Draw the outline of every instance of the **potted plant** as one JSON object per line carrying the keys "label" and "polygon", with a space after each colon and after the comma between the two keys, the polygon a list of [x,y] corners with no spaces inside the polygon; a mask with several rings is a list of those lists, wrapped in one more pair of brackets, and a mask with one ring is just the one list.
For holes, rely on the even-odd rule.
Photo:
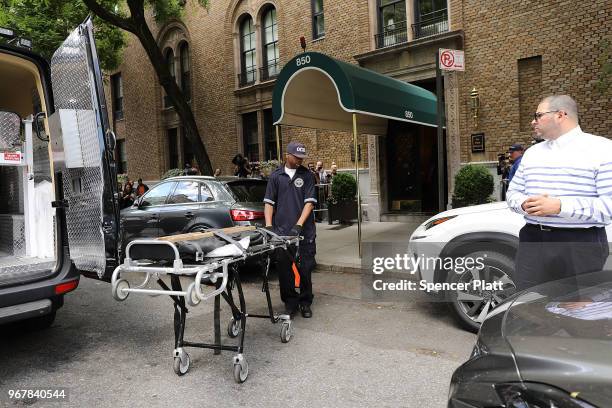
{"label": "potted plant", "polygon": [[333,177],[330,196],[327,201],[328,207],[328,221],[331,225],[336,219],[341,223],[350,223],[350,221],[357,218],[358,205],[356,200],[357,184],[354,176],[346,173],[339,173]]}
{"label": "potted plant", "polygon": [[487,203],[492,201],[491,196],[494,190],[494,183],[492,174],[483,166],[477,165],[467,165],[460,169],[455,178],[455,184],[454,193],[452,199],[452,207],[456,208]]}

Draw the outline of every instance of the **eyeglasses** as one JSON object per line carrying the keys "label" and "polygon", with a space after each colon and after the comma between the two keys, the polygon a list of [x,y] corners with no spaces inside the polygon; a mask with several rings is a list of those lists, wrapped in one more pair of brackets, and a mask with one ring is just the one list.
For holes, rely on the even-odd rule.
{"label": "eyeglasses", "polygon": [[534,120],[537,121],[546,114],[551,113],[556,113],[560,111],[558,110],[553,110],[555,111],[539,112],[535,112],[533,116]]}

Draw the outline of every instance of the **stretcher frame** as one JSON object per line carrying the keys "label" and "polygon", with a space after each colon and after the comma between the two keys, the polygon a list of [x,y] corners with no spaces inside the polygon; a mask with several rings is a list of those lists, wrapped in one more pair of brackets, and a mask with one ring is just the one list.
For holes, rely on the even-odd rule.
{"label": "stretcher frame", "polygon": [[[299,246],[300,237],[288,237],[280,236],[264,228],[247,226],[222,229],[150,239],[133,240],[127,245],[125,261],[113,271],[111,282],[113,297],[119,301],[126,300],[130,293],[155,296],[166,295],[172,299],[174,308],[174,333],[175,337],[173,355],[174,360],[173,369],[177,375],[182,376],[189,370],[190,358],[184,348],[191,347],[213,349],[215,354],[220,354],[222,350],[237,352],[232,359],[234,380],[238,383],[244,382],[248,376],[248,363],[244,355],[244,340],[246,329],[246,322],[248,317],[269,319],[272,324],[281,323],[280,339],[284,343],[289,342],[293,334],[291,317],[286,314],[275,314],[270,296],[268,276],[272,253],[280,247],[287,251],[291,245]],[[246,261],[255,257],[263,257],[265,264],[262,289],[266,297],[268,314],[248,314],[246,308],[246,304],[238,267]],[[240,255],[206,261],[201,250],[196,252],[196,264],[185,264],[181,258],[175,242],[194,240],[213,236],[222,239],[238,248]],[[214,298],[214,343],[203,343],[184,340],[186,324],[187,306],[195,307],[201,302]],[[137,245],[170,247],[174,255],[171,267],[139,262],[130,257],[131,251]],[[222,297],[232,310],[232,317],[228,325],[227,332],[230,338],[239,337],[236,346],[221,343],[220,320],[220,301]],[[246,249],[228,234],[244,231],[256,231],[263,235],[263,243]],[[129,282],[124,276],[130,273],[145,273],[144,281],[132,288]],[[146,288],[151,279],[155,279],[161,289]],[[180,278],[192,280],[184,291]],[[202,289],[202,285],[207,286],[213,285],[215,289],[205,293]],[[160,278],[167,275],[170,279],[170,287]],[[238,297],[238,305],[236,305],[233,292],[235,287]]]}

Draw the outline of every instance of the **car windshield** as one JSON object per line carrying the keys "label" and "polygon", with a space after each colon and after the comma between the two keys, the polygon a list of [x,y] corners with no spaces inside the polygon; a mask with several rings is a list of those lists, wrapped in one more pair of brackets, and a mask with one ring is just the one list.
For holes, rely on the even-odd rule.
{"label": "car windshield", "polygon": [[[511,305],[507,308],[504,329],[505,335],[510,338],[529,336],[561,336],[570,337],[583,336],[592,337],[593,333],[589,334],[587,329],[600,328],[612,319],[612,282],[609,271],[578,275],[575,279],[571,278],[554,281],[536,286],[524,292],[515,298]],[[610,341],[609,332],[594,330],[599,334],[594,336]]]}
{"label": "car windshield", "polygon": [[227,186],[239,202],[263,202],[265,194],[267,183],[261,180],[240,180],[227,183]]}

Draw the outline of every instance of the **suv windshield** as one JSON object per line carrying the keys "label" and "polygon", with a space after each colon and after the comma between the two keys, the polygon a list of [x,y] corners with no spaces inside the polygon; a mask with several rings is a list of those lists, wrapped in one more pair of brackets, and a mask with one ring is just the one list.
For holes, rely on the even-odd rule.
{"label": "suv windshield", "polygon": [[227,186],[239,202],[263,202],[266,190],[267,182],[260,180],[250,180],[246,180],[234,181],[227,183]]}

